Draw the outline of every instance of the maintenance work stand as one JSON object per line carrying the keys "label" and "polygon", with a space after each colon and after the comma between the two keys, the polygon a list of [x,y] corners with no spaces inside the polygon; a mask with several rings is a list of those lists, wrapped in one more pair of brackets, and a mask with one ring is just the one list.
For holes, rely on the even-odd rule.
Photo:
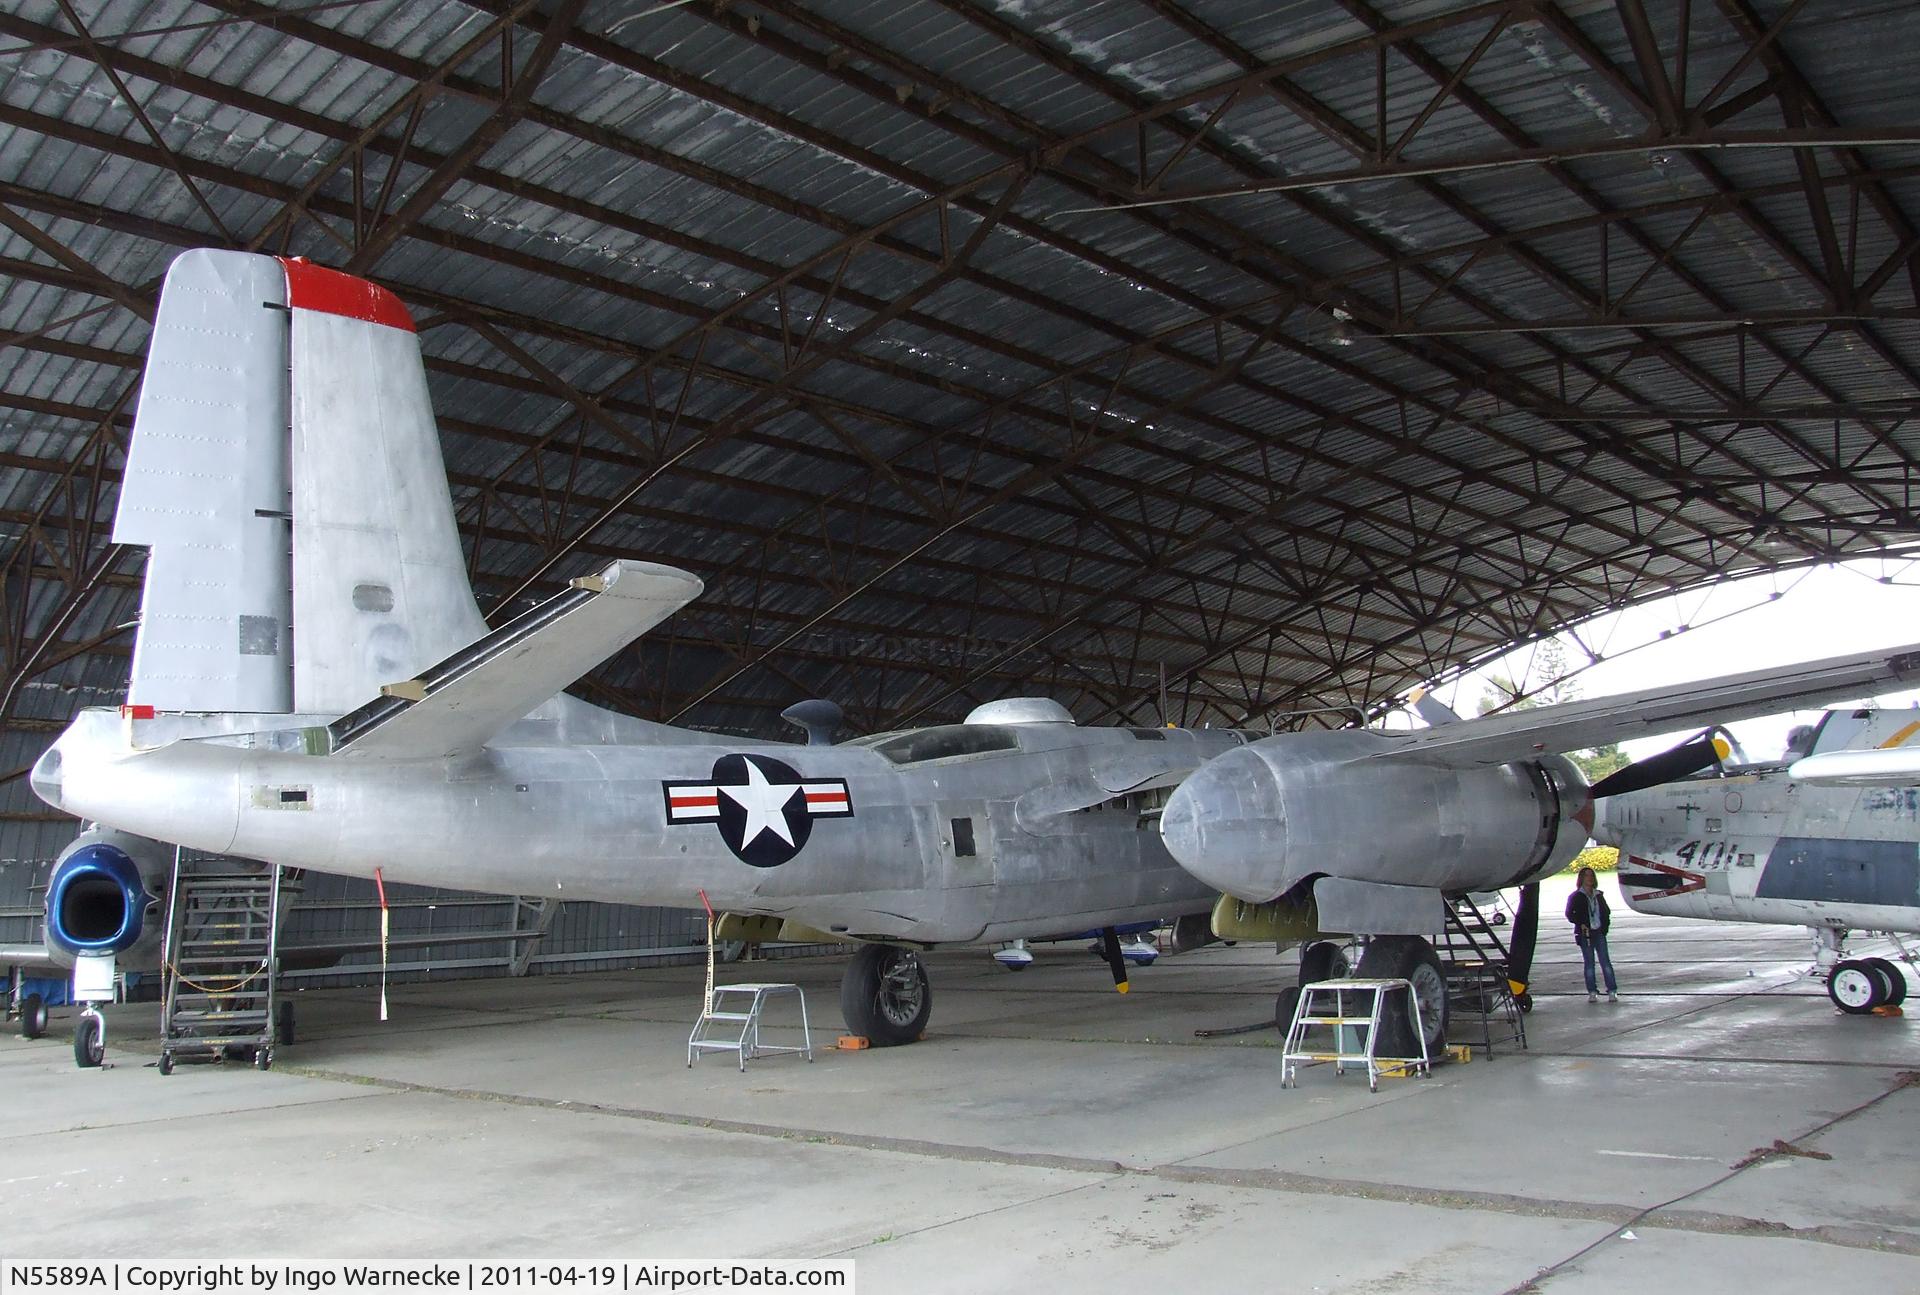
{"label": "maintenance work stand", "polygon": [[[1431,1067],[1418,1002],[1409,980],[1393,978],[1372,979],[1342,978],[1313,983],[1303,986],[1282,1052],[1283,1087],[1296,1087],[1299,1064],[1332,1062],[1338,1076],[1349,1066],[1365,1067],[1371,1091],[1377,1092],[1381,1075],[1427,1075]],[[1392,994],[1405,994],[1414,1037],[1420,1049],[1419,1057],[1381,1057],[1377,1051],[1384,1006]],[[1308,1035],[1315,1029],[1331,1030],[1331,1039],[1326,1045],[1308,1046]]]}
{"label": "maintenance work stand", "polygon": [[[802,1053],[810,1064],[813,1059],[809,1024],[803,990],[795,983],[745,983],[714,986],[688,1040],[687,1065],[691,1067],[699,1053],[710,1051],[733,1051],[737,1054],[739,1069],[744,1072],[748,1059],[784,1053]],[[764,1009],[771,998],[792,994],[798,1001],[803,1042],[800,1046],[763,1044],[760,1037]],[[734,1000],[731,1006],[722,1000]],[[737,1000],[746,999],[743,1007]]]}

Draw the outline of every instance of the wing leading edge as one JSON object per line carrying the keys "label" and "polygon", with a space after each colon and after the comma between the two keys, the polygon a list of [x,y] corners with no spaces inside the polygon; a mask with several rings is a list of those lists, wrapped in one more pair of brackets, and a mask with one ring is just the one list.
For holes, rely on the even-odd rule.
{"label": "wing leading edge", "polygon": [[1920,644],[1770,669],[1475,719],[1414,731],[1372,758],[1415,758],[1455,765],[1495,765],[1616,742],[1707,723],[1722,723],[1858,698],[1920,681]]}

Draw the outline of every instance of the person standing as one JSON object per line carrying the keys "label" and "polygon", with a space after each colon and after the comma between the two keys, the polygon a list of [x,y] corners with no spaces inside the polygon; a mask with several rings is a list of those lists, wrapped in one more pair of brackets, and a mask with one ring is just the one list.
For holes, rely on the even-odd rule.
{"label": "person standing", "polygon": [[1618,1002],[1616,977],[1611,962],[1606,939],[1610,918],[1607,902],[1598,885],[1593,868],[1583,866],[1578,873],[1576,888],[1566,904],[1565,916],[1574,928],[1575,939],[1581,949],[1588,1002],[1596,1002],[1598,997],[1595,970],[1596,956],[1603,972],[1608,1002]]}

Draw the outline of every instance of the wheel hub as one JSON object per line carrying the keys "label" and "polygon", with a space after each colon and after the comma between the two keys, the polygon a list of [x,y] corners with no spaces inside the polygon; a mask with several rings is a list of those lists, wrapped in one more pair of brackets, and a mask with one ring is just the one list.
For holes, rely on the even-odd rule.
{"label": "wheel hub", "polygon": [[911,1024],[919,1014],[923,1001],[923,987],[917,955],[903,952],[888,962],[880,972],[877,1005],[887,1020],[902,1027]]}
{"label": "wheel hub", "polygon": [[1434,968],[1423,963],[1413,969],[1409,978],[1419,1009],[1423,1031],[1429,1036],[1429,1043],[1441,1031],[1445,1016],[1447,992],[1444,980]]}
{"label": "wheel hub", "polygon": [[1852,968],[1848,968],[1835,972],[1831,986],[1835,998],[1848,1007],[1861,1008],[1871,1001],[1878,987],[1867,972]]}

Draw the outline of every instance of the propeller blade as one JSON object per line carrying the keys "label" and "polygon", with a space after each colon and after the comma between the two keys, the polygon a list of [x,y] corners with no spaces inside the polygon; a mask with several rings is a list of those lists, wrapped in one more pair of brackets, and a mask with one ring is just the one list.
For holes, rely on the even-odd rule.
{"label": "propeller blade", "polygon": [[1679,779],[1715,764],[1731,752],[1725,739],[1712,735],[1703,735],[1666,751],[1630,764],[1604,778],[1590,789],[1590,796],[1595,799],[1646,789]]}
{"label": "propeller blade", "polygon": [[1515,997],[1526,993],[1536,948],[1539,912],[1539,883],[1531,883],[1521,887],[1519,900],[1508,936],[1508,977]]}
{"label": "propeller blade", "polygon": [[1116,990],[1123,994],[1129,992],[1130,987],[1127,965],[1121,950],[1120,936],[1114,927],[1110,926],[1102,929],[1103,952],[1114,980]]}
{"label": "propeller blade", "polygon": [[1456,712],[1433,696],[1423,685],[1415,688],[1409,695],[1409,702],[1424,721],[1430,726],[1436,727],[1460,721],[1461,717]]}

